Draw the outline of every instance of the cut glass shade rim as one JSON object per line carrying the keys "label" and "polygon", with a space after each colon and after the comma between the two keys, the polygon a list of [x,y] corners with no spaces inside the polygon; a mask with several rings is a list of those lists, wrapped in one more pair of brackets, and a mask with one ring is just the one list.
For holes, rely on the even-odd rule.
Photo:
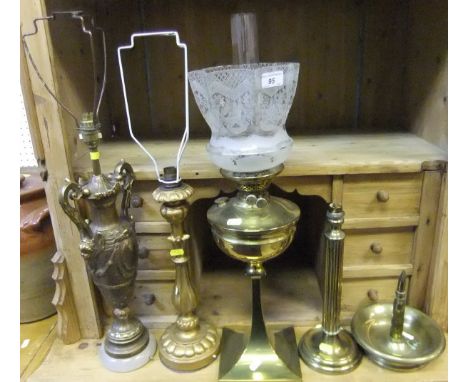
{"label": "cut glass shade rim", "polygon": [[265,68],[282,67],[299,67],[301,63],[297,62],[263,62],[259,63],[237,64],[220,65],[204,68],[192,70],[189,73],[201,72],[210,73],[221,71],[232,70],[242,70],[249,69],[253,70]]}

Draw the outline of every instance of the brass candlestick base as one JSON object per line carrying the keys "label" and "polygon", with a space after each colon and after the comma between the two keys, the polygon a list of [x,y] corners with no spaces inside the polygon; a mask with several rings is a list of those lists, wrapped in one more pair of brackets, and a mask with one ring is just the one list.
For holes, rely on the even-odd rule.
{"label": "brass candlestick base", "polygon": [[361,362],[361,354],[351,335],[347,331],[341,330],[337,335],[329,335],[325,333],[321,327],[314,330],[308,331],[302,338],[299,344],[299,350],[302,360],[310,367],[326,373],[345,373],[354,369]]}
{"label": "brass candlestick base", "polygon": [[403,371],[421,368],[441,355],[445,348],[445,336],[439,325],[431,318],[422,312],[406,305],[407,283],[407,274],[403,271],[399,279],[393,305],[389,303],[378,303],[362,307],[355,314],[352,321],[352,331],[357,341],[366,352],[370,360],[385,368],[398,371]]}
{"label": "brass candlestick base", "polygon": [[268,338],[262,312],[260,292],[260,278],[253,276],[252,281],[252,324],[250,337],[247,346],[244,347],[244,336],[229,329],[223,329],[222,349],[219,372],[219,381],[225,382],[238,381],[302,381],[299,359],[297,351],[294,329],[290,327],[275,333],[275,347],[272,346]]}
{"label": "brass candlestick base", "polygon": [[[216,359],[219,347],[219,337],[215,327],[205,322],[200,322],[196,316],[193,316],[191,320],[186,318],[181,317],[174,323],[166,329],[161,338],[160,353],[160,358],[163,363],[171,369],[181,371],[190,371],[199,369],[206,366]],[[194,327],[192,330],[182,330],[179,328],[187,324]]]}
{"label": "brass candlestick base", "polygon": [[330,204],[327,213],[327,224],[324,234],[324,280],[322,325],[318,328],[309,330],[302,338],[299,345],[299,352],[302,359],[308,366],[320,372],[337,374],[349,372],[359,365],[362,355],[352,336],[341,327],[339,317],[340,313],[342,280],[343,253],[345,234],[341,229],[344,219],[344,213],[340,205]]}
{"label": "brass candlestick base", "polygon": [[[175,185],[161,185],[152,195],[157,202],[162,202],[161,211],[162,216],[171,224],[171,234],[168,238],[174,248],[169,252],[176,268],[176,278],[173,291],[172,301],[179,314],[175,323],[168,327],[162,335],[160,347],[160,358],[163,364],[169,368],[178,371],[193,371],[206,366],[216,359],[219,348],[220,340],[215,327],[205,322],[201,322],[194,312],[198,304],[198,296],[192,282],[189,264],[190,258],[186,247],[186,243],[190,236],[184,232],[183,223],[187,215],[189,206],[187,200],[193,193],[193,189],[187,184],[181,182]],[[176,169],[168,166],[164,171],[164,179],[169,180],[175,179]]]}

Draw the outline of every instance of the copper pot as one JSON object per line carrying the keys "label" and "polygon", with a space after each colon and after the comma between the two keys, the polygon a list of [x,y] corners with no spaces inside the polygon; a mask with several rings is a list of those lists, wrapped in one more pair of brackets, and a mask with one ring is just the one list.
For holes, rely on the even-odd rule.
{"label": "copper pot", "polygon": [[23,174],[20,181],[20,279],[20,322],[25,323],[42,319],[55,313],[55,308],[51,303],[55,290],[55,284],[52,278],[53,266],[51,259],[56,251],[54,236],[42,180],[37,174]]}

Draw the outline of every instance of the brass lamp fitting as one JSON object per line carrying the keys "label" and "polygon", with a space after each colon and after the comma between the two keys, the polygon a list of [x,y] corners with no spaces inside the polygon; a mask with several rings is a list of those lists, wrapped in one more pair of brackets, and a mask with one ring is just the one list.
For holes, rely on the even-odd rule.
{"label": "brass lamp fitting", "polygon": [[[173,290],[172,301],[178,313],[177,320],[166,329],[161,338],[159,355],[161,360],[168,368],[178,371],[192,371],[205,367],[216,359],[218,353],[220,341],[216,328],[210,324],[199,319],[195,312],[199,301],[199,297],[192,281],[189,263],[190,259],[187,242],[191,236],[184,232],[184,221],[188,213],[189,207],[188,199],[193,193],[193,188],[182,182],[172,184],[163,184],[154,191],[153,196],[156,202],[162,203],[161,208],[161,215],[171,224],[171,235],[167,238],[172,244],[170,255],[176,269],[176,276]],[[176,179],[176,167],[165,167],[164,172],[164,179],[169,181]]]}

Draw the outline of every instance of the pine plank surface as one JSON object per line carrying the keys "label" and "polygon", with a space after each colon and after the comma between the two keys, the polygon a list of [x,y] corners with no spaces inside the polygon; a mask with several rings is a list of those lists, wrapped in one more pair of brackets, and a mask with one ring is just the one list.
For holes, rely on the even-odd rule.
{"label": "pine plank surface", "polygon": [[52,316],[35,322],[20,324],[20,371],[21,381],[25,381],[40,365],[56,338],[56,332],[57,314],[52,315]]}
{"label": "pine plank surface", "polygon": [[[424,162],[447,161],[447,153],[435,146],[414,135],[407,133],[389,133],[387,134],[341,135],[332,135],[301,137],[293,137],[294,145],[281,176],[337,175],[348,174],[393,173],[403,173],[420,172]],[[133,141],[104,143],[101,146],[102,158],[102,166],[104,171],[111,171],[121,157],[133,165],[138,180],[155,180],[154,169],[149,159]],[[210,160],[205,147],[209,140],[199,139],[189,141],[181,163],[182,178],[190,179],[221,178],[219,170]],[[157,158],[160,169],[168,165],[174,165],[178,142],[172,141],[153,141],[144,143],[145,147]],[[88,157],[83,155],[75,158],[74,165],[75,174],[80,175],[88,174],[91,167]]]}
{"label": "pine plank surface", "polygon": [[[144,382],[148,381],[169,382],[183,382],[187,381],[212,382],[217,381],[219,363],[219,359],[207,367],[198,371],[189,373],[176,373],[163,366],[160,361],[157,354],[154,360],[140,369],[130,373],[112,373],[101,366],[98,356],[98,351],[101,340],[84,340],[80,344],[64,345],[59,341],[55,341],[48,356],[40,367],[29,380],[29,382],[52,382],[56,381],[79,382],[85,381],[90,382],[116,382],[133,381]],[[448,351],[446,350],[439,358],[420,370],[402,373],[386,370],[372,363],[365,357],[360,365],[353,372],[343,375],[326,375],[315,372],[301,362],[302,378],[304,382],[314,381],[347,382],[426,382],[435,381],[440,382],[448,380]],[[295,328],[297,341],[310,328],[304,327]],[[151,330],[155,337],[159,339],[163,330]]]}
{"label": "pine plank surface", "polygon": [[431,263],[431,267],[429,275],[428,288],[426,294],[425,307],[425,311],[441,325],[444,330],[448,331],[448,173],[442,175],[442,183],[440,200],[439,204],[438,219],[435,236],[433,258]]}
{"label": "pine plank surface", "polygon": [[424,175],[423,188],[421,196],[420,215],[420,221],[415,236],[415,240],[413,250],[413,260],[414,272],[409,293],[409,303],[413,306],[419,309],[423,309],[425,296],[428,286],[431,258],[434,245],[437,223],[438,208],[441,189],[442,174],[438,171],[425,171]]}

